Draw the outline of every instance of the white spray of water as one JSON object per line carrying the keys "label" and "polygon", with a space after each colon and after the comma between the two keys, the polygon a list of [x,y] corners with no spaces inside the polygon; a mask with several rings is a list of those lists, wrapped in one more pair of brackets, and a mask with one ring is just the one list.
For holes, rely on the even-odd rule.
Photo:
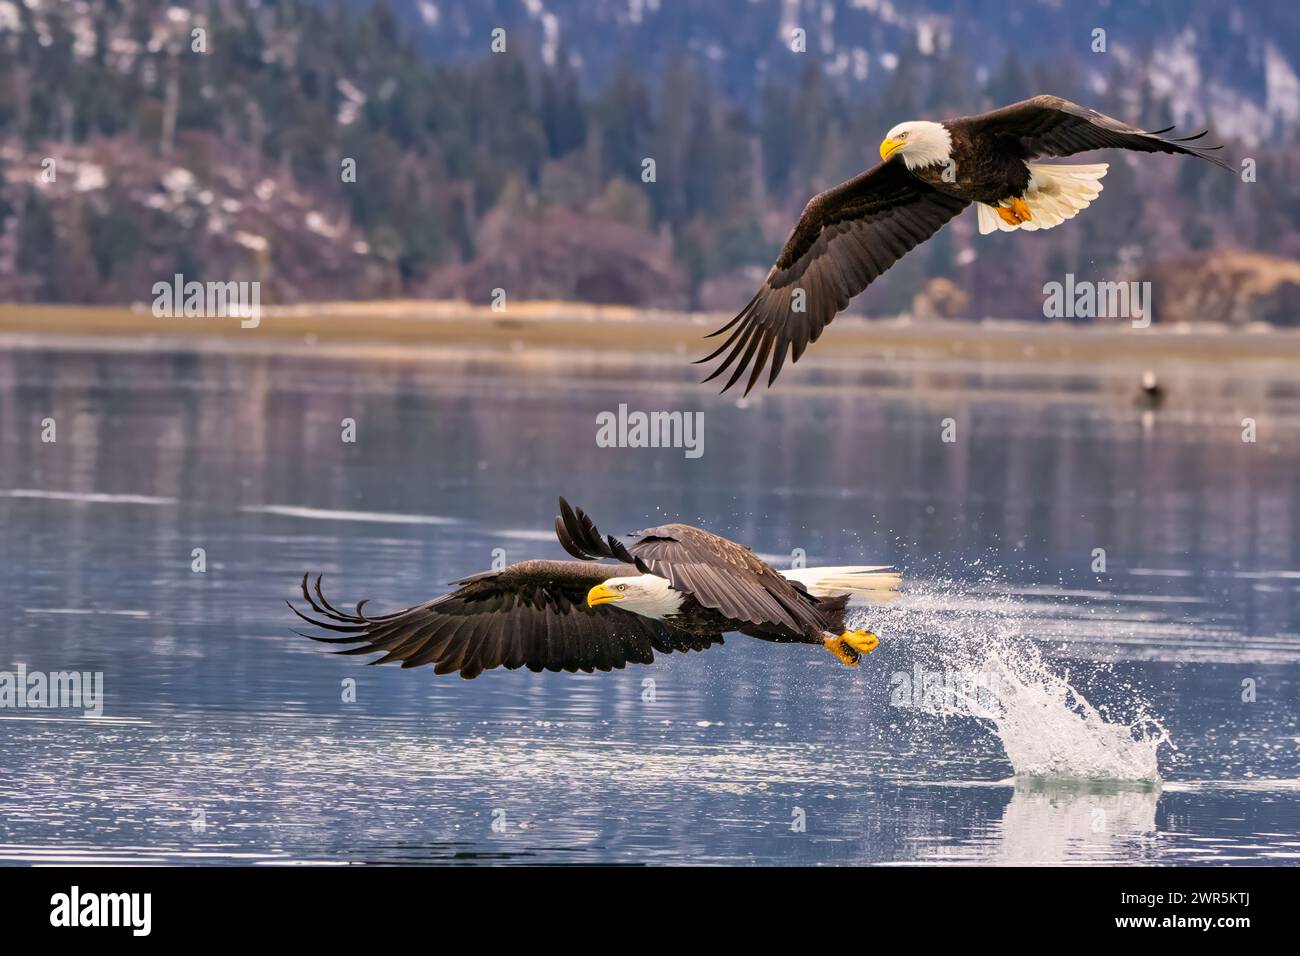
{"label": "white spray of water", "polygon": [[1070,683],[1068,671],[1044,659],[1015,597],[972,593],[951,582],[922,582],[908,586],[902,599],[890,606],[870,609],[869,625],[913,667],[910,672],[896,673],[891,683],[891,697],[939,717],[974,717],[986,723],[996,733],[1017,776],[1132,781],[1159,781],[1157,754],[1162,743],[1172,745],[1164,729],[1126,684],[1128,719],[1110,721]]}

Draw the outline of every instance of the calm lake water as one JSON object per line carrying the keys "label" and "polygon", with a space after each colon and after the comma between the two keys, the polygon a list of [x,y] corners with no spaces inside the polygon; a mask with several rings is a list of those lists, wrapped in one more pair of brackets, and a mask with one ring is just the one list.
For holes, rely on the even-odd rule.
{"label": "calm lake water", "polygon": [[[1133,405],[1129,376],[883,365],[852,377],[787,373],[781,388],[745,403],[697,387],[679,367],[591,366],[567,376],[546,364],[24,349],[0,350],[0,670],[103,672],[104,713],[0,708],[0,861],[311,863],[1296,863],[1300,858],[1300,407],[1294,381],[1172,373],[1170,402],[1154,415]],[[859,670],[844,669],[822,650],[729,637],[723,647],[609,675],[490,672],[471,682],[421,669],[369,668],[295,635],[286,605],[304,570],[324,571],[327,595],[381,611],[418,602],[494,560],[562,555],[549,529],[560,493],[588,509],[606,532],[683,519],[743,541],[782,567],[801,549],[809,564],[894,563],[906,573],[903,600],[860,616],[883,640]],[[704,412],[704,451],[597,448],[596,416],[619,407]],[[960,683],[975,674],[999,681],[996,706]],[[924,694],[938,679],[968,692]],[[1241,441],[1244,417],[1256,420],[1256,442]],[[355,420],[355,443],[342,441],[343,419]]]}

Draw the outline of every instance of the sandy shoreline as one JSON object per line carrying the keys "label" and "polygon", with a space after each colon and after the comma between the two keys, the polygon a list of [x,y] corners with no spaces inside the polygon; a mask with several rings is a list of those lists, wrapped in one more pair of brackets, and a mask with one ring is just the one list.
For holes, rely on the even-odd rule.
{"label": "sandy shoreline", "polygon": [[[266,307],[257,328],[242,328],[236,318],[157,318],[144,308],[0,305],[0,347],[15,348],[79,344],[129,350],[201,345],[258,351],[297,351],[304,348],[323,354],[414,356],[450,351],[511,358],[540,352],[621,354],[685,361],[712,350],[703,337],[730,317],[548,302],[515,303],[505,313],[461,302],[389,301]],[[1055,323],[877,320],[842,317],[834,322],[803,360],[810,365],[833,365],[879,359],[1080,365],[1097,362],[1141,366],[1175,362],[1202,363],[1208,371],[1231,364],[1238,375],[1244,366],[1286,366],[1300,361],[1300,331],[1262,327],[1183,326],[1137,329],[1125,324],[1084,326]]]}

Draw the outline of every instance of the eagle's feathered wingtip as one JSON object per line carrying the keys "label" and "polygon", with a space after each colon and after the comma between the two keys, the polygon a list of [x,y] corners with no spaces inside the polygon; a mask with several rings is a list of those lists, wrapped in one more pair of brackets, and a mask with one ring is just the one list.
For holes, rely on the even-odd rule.
{"label": "eagle's feathered wingtip", "polygon": [[581,560],[588,560],[608,556],[602,553],[603,544],[592,520],[582,509],[571,505],[561,496],[559,500],[561,514],[556,519],[556,535],[561,545],[567,553]]}
{"label": "eagle's feathered wingtip", "polygon": [[[743,390],[742,397],[747,397],[753,390],[761,377],[762,364],[755,366],[750,380]],[[771,388],[775,381],[781,369],[780,365],[774,363],[765,384],[765,388]],[[724,394],[734,386],[740,374],[743,370],[743,365],[728,383],[719,390],[718,395]],[[717,370],[698,383],[704,385],[716,378],[726,367]],[[695,360],[693,364],[698,364],[703,361],[707,361],[707,359]]]}
{"label": "eagle's feathered wingtip", "polygon": [[789,354],[792,364],[797,361],[801,351],[797,342],[782,332],[775,332],[765,326],[755,312],[764,291],[771,289],[766,283],[733,319],[704,338],[710,338],[723,334],[741,323],[717,348],[707,355],[692,361],[692,364],[702,364],[714,360],[730,349],[730,354],[708,375],[698,384],[705,384],[717,378],[736,362],[736,367],[726,384],[719,390],[719,394],[724,394],[737,384],[748,370],[750,375],[742,394],[748,397],[763,376],[764,368],[769,368],[766,384],[769,388],[774,384]]}
{"label": "eagle's feathered wingtip", "polygon": [[[750,377],[743,390],[742,397],[748,397],[757,385],[762,376],[763,369],[767,363],[763,361],[755,364]],[[770,389],[779,375],[784,363],[782,358],[773,360],[764,387]],[[733,375],[731,379],[720,389],[718,394],[724,394],[736,384],[745,367],[743,363]],[[725,371],[725,364],[704,379],[698,384],[706,384]],[[696,360],[697,364],[708,359]]]}
{"label": "eagle's feathered wingtip", "polygon": [[580,508],[572,507],[562,496],[560,500],[561,515],[557,516],[555,528],[558,541],[568,554],[581,560],[612,559],[642,567],[626,546],[613,535],[602,536],[592,519]]}
{"label": "eagle's feathered wingtip", "polygon": [[1206,147],[1201,150],[1198,150],[1197,155],[1201,158],[1224,170],[1233,173],[1237,172],[1233,166],[1229,163],[1216,156],[1203,155],[1203,152],[1216,149],[1222,149],[1223,145],[1214,147]]}
{"label": "eagle's feathered wingtip", "polygon": [[1160,130],[1145,132],[1147,136],[1161,137],[1161,141],[1176,146],[1177,150],[1204,160],[1228,171],[1235,171],[1231,165],[1220,158],[1209,154],[1224,149],[1224,144],[1209,146],[1191,146],[1187,144],[1200,140],[1209,134],[1208,128],[1189,136],[1164,138],[1162,134],[1172,131],[1175,127],[1170,126]]}
{"label": "eagle's feathered wingtip", "polygon": [[310,572],[306,572],[300,584],[302,596],[313,612],[326,620],[320,620],[303,613],[290,600],[285,603],[296,616],[314,627],[347,635],[343,637],[321,637],[290,629],[295,633],[321,643],[355,643],[363,639],[355,635],[366,630],[372,623],[360,613],[368,599],[362,599],[357,605],[357,614],[348,614],[335,608],[324,598],[322,588],[323,574],[318,574],[314,586],[315,598],[309,588]]}
{"label": "eagle's feathered wingtip", "polygon": [[590,520],[580,508],[576,509],[561,495],[559,501],[560,513],[555,520],[555,531],[557,539],[567,553],[580,560],[590,560],[594,556],[590,551],[586,525],[590,525]]}
{"label": "eagle's feathered wingtip", "polygon": [[737,323],[745,314],[758,298],[761,292],[756,294],[744,308],[733,318],[721,327],[714,331],[705,335],[704,338],[713,338],[722,334],[727,331]]}
{"label": "eagle's feathered wingtip", "polygon": [[[755,335],[756,330],[752,321],[740,325],[719,347],[707,355],[692,361],[692,364],[703,364],[711,361],[729,349],[733,349],[732,354],[699,384],[705,384],[720,376],[732,363],[750,341],[755,340],[753,345],[758,345]],[[743,308],[728,322],[713,332],[706,334],[706,339],[722,335],[747,318],[764,292],[761,287]],[[735,382],[738,375],[742,373],[746,363],[742,362],[732,380],[720,390],[719,394],[725,393]],[[737,338],[744,336],[739,345],[734,348]]]}

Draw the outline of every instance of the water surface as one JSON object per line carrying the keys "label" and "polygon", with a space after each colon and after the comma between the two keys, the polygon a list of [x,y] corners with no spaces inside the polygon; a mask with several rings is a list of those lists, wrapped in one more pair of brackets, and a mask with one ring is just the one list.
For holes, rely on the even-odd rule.
{"label": "water surface", "polygon": [[[0,711],[0,861],[253,863],[590,862],[890,863],[1288,863],[1300,859],[1300,419],[1290,383],[1221,379],[1208,397],[1189,377],[1159,413],[1144,413],[1113,378],[1081,368],[1064,377],[888,364],[832,383],[810,374],[747,402],[719,398],[676,370],[600,365],[567,376],[548,364],[17,348],[0,352],[0,670],[103,672],[105,713]],[[862,617],[883,642],[858,670],[843,669],[823,651],[730,637],[723,647],[606,675],[490,672],[471,682],[422,670],[368,668],[294,635],[285,603],[305,569],[323,571],[330,596],[383,609],[419,602],[494,560],[562,555],[549,530],[559,493],[589,510],[607,532],[684,519],[741,540],[784,567],[800,549],[809,564],[896,563],[909,587],[900,604]],[[1019,679],[1013,711],[998,723],[966,707],[900,706],[901,675],[957,672],[978,664],[1005,667]],[[596,416],[619,407],[705,412],[705,451],[597,448]],[[1240,440],[1245,416],[1256,419],[1258,441]],[[57,441],[42,442],[43,420],[54,420]]]}

